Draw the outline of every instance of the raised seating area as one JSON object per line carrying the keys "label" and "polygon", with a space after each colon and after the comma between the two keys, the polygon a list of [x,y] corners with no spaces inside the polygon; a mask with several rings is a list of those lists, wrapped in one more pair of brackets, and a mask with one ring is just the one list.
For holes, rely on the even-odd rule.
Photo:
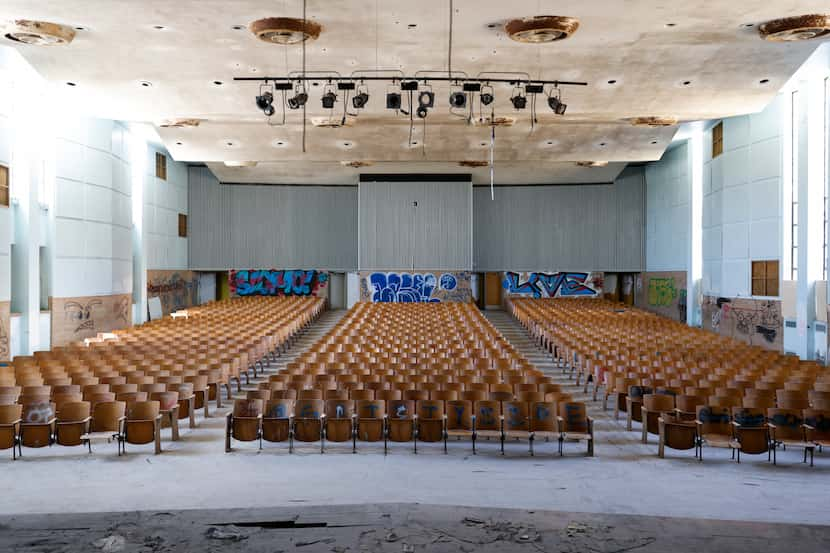
{"label": "raised seating area", "polygon": [[0,367],[0,406],[20,406],[4,410],[0,427],[4,437],[0,447],[17,449],[13,457],[22,453],[22,447],[67,446],[87,445],[91,453],[93,441],[117,442],[121,453],[126,443],[139,444],[155,442],[155,453],[161,452],[159,433],[162,426],[170,426],[172,440],[177,440],[179,419],[188,419],[191,429],[196,426],[195,414],[198,410],[208,417],[208,402],[212,400],[221,408],[223,392],[230,398],[232,382],[241,390],[241,377],[257,376],[267,363],[289,346],[293,337],[320,314],[326,304],[323,299],[311,297],[272,298],[256,297],[214,302],[190,311],[187,317],[165,318],[142,325],[114,332],[114,337],[77,343],[50,351],[39,351],[30,357],[17,356],[9,367]]}
{"label": "raised seating area", "polygon": [[502,454],[507,440],[522,438],[528,442],[532,454],[535,429],[543,436],[561,438],[565,430],[590,443],[593,438],[591,422],[583,408],[514,349],[471,303],[424,304],[385,304],[357,303],[333,329],[297,359],[249,393],[247,400],[238,400],[233,413],[228,415],[226,449],[230,451],[232,441],[287,441],[292,452],[295,441],[320,442],[321,451],[325,451],[325,441],[351,441],[353,452],[359,442],[384,442],[384,451],[388,451],[388,442],[410,442],[417,453],[418,442],[443,442],[446,452],[448,437],[469,438],[474,451],[477,438],[500,439]]}
{"label": "raised seating area", "polygon": [[626,413],[628,430],[632,430],[632,421],[640,422],[643,442],[647,442],[650,433],[658,436],[660,457],[666,448],[693,449],[702,461],[704,445],[729,447],[740,462],[741,453],[766,454],[775,463],[777,449],[798,448],[804,450],[803,462],[825,446],[830,435],[830,405],[826,402],[830,378],[818,362],[801,360],[698,329],[631,307],[603,300],[510,298],[507,309],[528,331],[586,391],[592,383],[594,401],[601,395],[604,408],[610,400],[616,418],[620,412]]}

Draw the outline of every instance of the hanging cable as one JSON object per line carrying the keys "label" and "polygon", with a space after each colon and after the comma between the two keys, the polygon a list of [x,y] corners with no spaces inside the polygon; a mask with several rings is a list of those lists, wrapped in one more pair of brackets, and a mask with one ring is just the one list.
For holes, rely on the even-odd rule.
{"label": "hanging cable", "polygon": [[447,64],[448,76],[452,78],[452,52],[453,30],[453,0],[449,0],[449,21],[448,44],[448,57]]}
{"label": "hanging cable", "polygon": [[[302,66],[303,90],[305,93],[306,87],[306,35],[306,24],[307,4],[307,0],[303,0],[303,32],[304,36],[302,44]],[[302,152],[306,154],[307,113],[306,115],[307,110],[306,101],[303,105],[303,117],[302,140]]]}
{"label": "hanging cable", "polygon": [[491,201],[494,201],[494,157],[495,135],[495,125],[491,123],[491,130],[490,153],[490,179],[491,197]]}

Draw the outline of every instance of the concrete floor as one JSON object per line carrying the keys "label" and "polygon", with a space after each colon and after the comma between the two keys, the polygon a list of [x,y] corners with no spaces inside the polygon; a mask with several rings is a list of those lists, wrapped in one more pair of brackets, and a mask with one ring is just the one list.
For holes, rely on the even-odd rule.
{"label": "concrete floor", "polygon": [[[507,456],[498,455],[498,443],[482,442],[478,455],[472,456],[468,442],[451,443],[448,456],[440,445],[423,445],[415,456],[406,444],[395,444],[386,458],[381,446],[363,445],[354,456],[349,445],[331,444],[324,456],[315,446],[302,447],[292,456],[282,444],[266,444],[261,452],[254,443],[235,443],[235,452],[224,454],[224,410],[215,411],[193,431],[183,426],[181,442],[164,440],[162,455],[152,456],[152,446],[128,446],[126,457],[117,458],[115,445],[100,445],[91,456],[82,448],[25,449],[19,461],[0,460],[0,515],[194,509],[295,507],[299,505],[377,505],[387,503],[419,503],[435,505],[676,517],[757,522],[775,522],[830,525],[829,496],[830,452],[816,455],[815,467],[802,465],[800,451],[781,452],[778,467],[767,463],[766,457],[746,457],[740,465],[731,460],[727,450],[706,449],[706,462],[698,463],[691,452],[668,451],[667,459],[657,459],[656,437],[647,446],[639,443],[639,432],[625,432],[624,421],[615,421],[596,404],[590,409],[596,418],[596,458],[585,458],[583,445],[570,444],[563,459],[556,454],[556,443],[537,444],[537,457],[528,457],[525,443],[508,444]],[[540,367],[568,383],[505,313],[488,311],[487,317]],[[341,318],[342,312],[327,313],[280,363],[289,361]]]}
{"label": "concrete floor", "polygon": [[280,553],[291,550],[306,553],[372,552],[376,553],[425,552],[503,553],[513,551],[571,553],[654,552],[697,553],[701,551],[758,553],[787,551],[795,546],[800,553],[825,552],[830,535],[829,526],[806,526],[618,515],[589,515],[564,512],[445,507],[433,505],[385,504],[255,509],[133,512],[83,515],[71,514],[0,517],[0,550],[27,553],[101,551],[105,553],[203,551]]}

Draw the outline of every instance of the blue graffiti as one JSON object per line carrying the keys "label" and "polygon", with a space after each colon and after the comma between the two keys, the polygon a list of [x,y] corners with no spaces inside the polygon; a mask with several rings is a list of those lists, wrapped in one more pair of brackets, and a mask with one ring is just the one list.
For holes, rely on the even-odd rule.
{"label": "blue graffiti", "polygon": [[463,416],[465,411],[465,407],[462,403],[462,405],[454,405],[454,411],[456,415],[456,423],[459,427],[463,425]]}
{"label": "blue graffiti", "polygon": [[540,404],[536,406],[535,417],[536,421],[544,421],[549,418],[551,414],[550,410],[545,407],[545,406]]}
{"label": "blue graffiti", "polygon": [[479,419],[481,424],[489,426],[494,425],[496,421],[494,414],[494,408],[486,406],[482,406],[479,410]]}
{"label": "blue graffiti", "polygon": [[316,294],[318,290],[325,287],[328,280],[328,273],[314,270],[232,270],[229,276],[230,292],[239,296],[258,295],[283,296],[305,296]]}
{"label": "blue graffiti", "polygon": [[457,286],[457,279],[453,275],[446,273],[441,275],[439,282],[440,282],[440,287],[444,290],[450,291],[455,289]]}
{"label": "blue graffiti", "polygon": [[398,404],[395,409],[395,413],[397,418],[401,418],[402,419],[407,417],[407,408],[405,404]]}
{"label": "blue graffiti", "polygon": [[440,299],[431,297],[437,284],[435,275],[430,273],[379,273],[369,275],[369,281],[373,290],[372,297],[372,302],[397,303],[431,303],[440,302]]}
{"label": "blue graffiti", "polygon": [[531,295],[536,298],[563,296],[567,297],[580,296],[596,296],[598,292],[586,284],[589,274],[583,272],[529,273],[526,281],[522,282],[520,274],[515,272],[506,272],[502,286],[508,293],[516,295]]}
{"label": "blue graffiti", "polygon": [[278,404],[271,407],[270,418],[286,418],[286,406],[282,404]]}

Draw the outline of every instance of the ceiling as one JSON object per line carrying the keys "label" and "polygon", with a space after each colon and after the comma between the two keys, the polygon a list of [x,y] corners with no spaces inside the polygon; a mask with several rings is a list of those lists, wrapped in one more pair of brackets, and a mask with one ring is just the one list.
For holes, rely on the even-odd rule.
{"label": "ceiling", "polygon": [[[460,167],[458,162],[489,160],[490,128],[450,114],[446,103],[450,88],[435,83],[436,105],[424,123],[384,109],[385,82],[369,82],[370,102],[350,126],[337,129],[315,127],[310,120],[333,115],[319,105],[324,81],[310,88],[306,150],[302,151],[302,112],[289,110],[282,126],[280,108],[269,124],[254,104],[258,83],[232,81],[237,76],[279,76],[300,69],[302,47],[261,43],[245,28],[251,21],[268,16],[302,17],[302,1],[204,0],[4,0],[0,6],[0,20],[37,19],[81,27],[71,45],[46,47],[0,41],[15,48],[59,90],[62,103],[94,116],[158,124],[168,119],[201,118],[199,127],[157,129],[166,147],[175,160],[206,163],[223,182],[354,184],[360,172],[469,172],[476,182],[489,182],[489,168]],[[537,79],[587,81],[588,87],[565,87],[562,100],[569,105],[566,116],[555,116],[540,97],[538,122],[531,128],[529,110],[515,112],[509,102],[511,87],[495,85],[495,115],[516,117],[513,126],[496,128],[494,158],[497,184],[609,182],[627,163],[660,159],[678,128],[635,128],[625,119],[646,116],[676,117],[680,122],[716,118],[760,111],[821,42],[771,43],[759,39],[757,25],[774,18],[827,11],[827,0],[656,1],[583,0],[527,1],[454,0],[452,68],[472,76],[484,71],[522,71]],[[400,69],[409,76],[420,70],[447,70],[449,2],[381,0],[309,0],[307,14],[324,28],[318,40],[307,43],[307,69],[337,71],[346,76],[357,69]],[[581,28],[569,39],[545,45],[513,42],[502,29],[508,18],[548,14],[578,17]],[[225,167],[224,161],[258,161],[257,167]],[[610,161],[607,167],[577,167],[576,161]],[[355,169],[342,164],[354,161],[373,162],[372,167]],[[341,120],[343,104],[341,100],[332,118]]]}

